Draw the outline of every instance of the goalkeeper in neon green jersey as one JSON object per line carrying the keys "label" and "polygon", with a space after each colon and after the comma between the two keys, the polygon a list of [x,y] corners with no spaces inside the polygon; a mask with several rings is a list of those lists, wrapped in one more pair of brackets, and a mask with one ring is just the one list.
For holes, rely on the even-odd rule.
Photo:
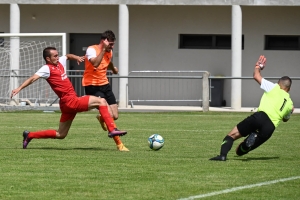
{"label": "goalkeeper in neon green jersey", "polygon": [[246,137],[243,142],[240,143],[236,149],[236,154],[240,156],[244,155],[258,147],[269,139],[272,135],[276,127],[279,125],[280,121],[287,122],[294,109],[292,101],[288,92],[289,92],[291,87],[292,81],[288,76],[284,76],[279,79],[277,84],[268,81],[262,77],[260,71],[264,69],[266,61],[266,59],[262,54],[258,60],[254,69],[254,73],[253,78],[260,84],[260,88],[265,91],[261,98],[259,106],[258,111],[245,119],[239,123],[233,128],[223,140],[221,146],[220,155],[212,158],[209,160],[220,161],[226,161],[228,153],[232,147],[234,141],[242,137]]}

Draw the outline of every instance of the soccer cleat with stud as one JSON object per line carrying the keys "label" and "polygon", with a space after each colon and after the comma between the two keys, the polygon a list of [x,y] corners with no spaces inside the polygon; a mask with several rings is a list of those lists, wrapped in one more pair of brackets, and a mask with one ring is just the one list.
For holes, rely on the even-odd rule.
{"label": "soccer cleat with stud", "polygon": [[128,147],[127,149],[122,143],[118,145],[117,146],[118,151],[122,151],[123,152],[124,151],[125,152],[129,151]]}
{"label": "soccer cleat with stud", "polygon": [[218,155],[218,156],[211,158],[208,160],[217,161],[226,161],[226,156],[224,156]]}
{"label": "soccer cleat with stud", "polygon": [[98,114],[96,117],[99,122],[101,126],[104,131],[107,131],[107,127],[104,121],[102,120],[100,115]]}
{"label": "soccer cleat with stud", "polygon": [[245,143],[246,141],[246,146],[248,147],[252,147],[254,144],[257,137],[257,134],[256,133],[252,133],[246,138]]}
{"label": "soccer cleat with stud", "polygon": [[108,133],[108,137],[113,138],[111,137],[118,136],[122,136],[127,134],[127,131],[124,131],[118,130],[116,127],[113,131],[109,132]]}
{"label": "soccer cleat with stud", "polygon": [[26,130],[23,132],[23,149],[26,149],[28,145],[32,139],[28,138],[28,136],[30,132]]}

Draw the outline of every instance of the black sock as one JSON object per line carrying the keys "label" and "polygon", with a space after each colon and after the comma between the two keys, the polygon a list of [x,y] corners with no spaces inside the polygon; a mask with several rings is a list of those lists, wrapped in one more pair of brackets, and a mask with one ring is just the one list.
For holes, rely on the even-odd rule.
{"label": "black sock", "polygon": [[226,157],[228,153],[231,149],[233,144],[234,139],[231,137],[227,135],[223,140],[223,142],[221,146],[220,156],[221,154],[221,156],[225,156]]}

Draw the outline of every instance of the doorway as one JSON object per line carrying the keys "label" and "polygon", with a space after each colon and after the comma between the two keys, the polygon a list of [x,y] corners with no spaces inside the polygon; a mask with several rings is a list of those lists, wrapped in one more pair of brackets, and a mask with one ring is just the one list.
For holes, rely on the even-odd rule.
{"label": "doorway", "polygon": [[[97,34],[89,33],[71,33],[69,36],[70,40],[69,41],[70,49],[70,53],[73,54],[80,56],[84,56],[86,53],[86,49],[90,46],[95,44],[99,44],[101,36],[101,33],[95,33]],[[85,95],[84,89],[81,82],[83,78],[77,77],[70,77],[70,79],[76,92],[78,96],[82,96]],[[72,60],[74,61],[70,61],[69,68],[71,70],[84,70],[84,62],[83,62],[78,65],[76,61]],[[83,77],[82,76],[83,72],[77,71],[79,72],[70,72],[69,75],[75,75]]]}

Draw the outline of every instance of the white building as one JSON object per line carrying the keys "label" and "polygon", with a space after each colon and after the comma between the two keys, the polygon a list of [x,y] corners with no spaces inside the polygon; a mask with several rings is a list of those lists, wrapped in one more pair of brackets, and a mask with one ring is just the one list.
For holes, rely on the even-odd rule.
{"label": "white building", "polygon": [[[114,52],[114,62],[120,69],[121,75],[127,75],[129,71],[142,70],[161,70],[165,71],[174,70],[202,70],[209,71],[212,76],[243,77],[252,77],[254,65],[261,53],[267,57],[267,67],[262,73],[264,77],[280,77],[286,75],[292,77],[300,77],[300,0],[197,0],[167,0],[163,1],[135,0],[80,0],[76,1],[64,0],[16,0],[12,1],[6,0],[0,0],[0,32],[7,33],[13,32],[28,33],[53,33],[64,32],[68,33],[68,52],[84,54],[82,41],[92,38],[92,34],[100,33],[108,29],[115,31],[117,39]],[[237,109],[241,107],[256,107],[263,92],[254,80],[224,79],[224,98],[229,106]],[[294,80],[290,93],[296,107],[300,107],[300,79]],[[20,25],[14,23],[19,21],[13,19],[20,14]],[[69,44],[74,40],[78,41],[78,44]],[[235,39],[231,42],[231,34]],[[239,42],[242,34],[243,42]]]}

